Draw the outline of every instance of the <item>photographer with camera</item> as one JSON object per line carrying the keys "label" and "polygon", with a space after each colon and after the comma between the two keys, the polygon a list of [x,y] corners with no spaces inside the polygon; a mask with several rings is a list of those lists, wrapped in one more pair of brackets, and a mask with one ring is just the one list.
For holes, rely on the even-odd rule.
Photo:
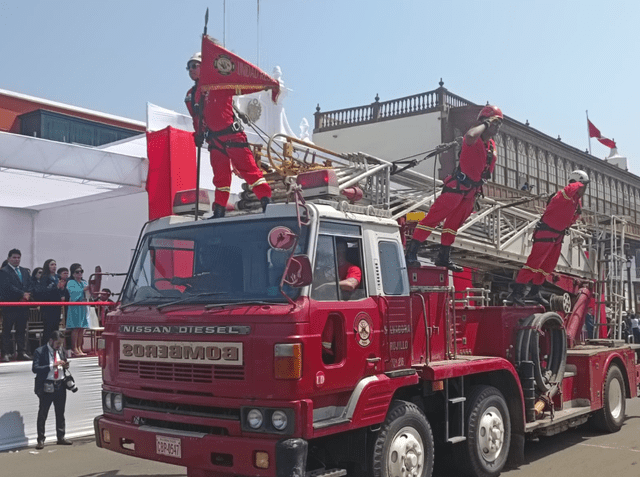
{"label": "photographer with camera", "polygon": [[67,389],[76,392],[77,388],[73,379],[67,372],[69,365],[66,352],[63,347],[64,341],[64,334],[60,331],[53,331],[47,344],[36,349],[33,359],[32,371],[36,374],[34,390],[39,399],[39,407],[37,419],[37,442],[36,449],[43,449],[45,438],[45,424],[52,402],[55,408],[57,445],[72,445],[71,441],[65,439],[65,419],[64,415]]}

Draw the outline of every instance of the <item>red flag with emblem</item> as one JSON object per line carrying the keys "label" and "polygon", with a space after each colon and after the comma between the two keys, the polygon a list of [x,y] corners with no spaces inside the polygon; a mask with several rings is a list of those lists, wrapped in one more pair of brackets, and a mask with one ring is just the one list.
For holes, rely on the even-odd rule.
{"label": "red flag with emblem", "polygon": [[272,78],[257,67],[217,44],[207,35],[203,35],[202,42],[202,58],[199,82],[199,87],[202,91],[221,90],[232,90],[237,94],[248,94],[264,90],[271,90],[272,100],[276,103],[280,90],[279,82]]}
{"label": "red flag with emblem", "polygon": [[597,139],[601,143],[606,146],[610,148],[616,148],[616,144],[613,140],[603,137],[600,132],[599,129],[594,126],[588,118],[588,124],[589,136]]}

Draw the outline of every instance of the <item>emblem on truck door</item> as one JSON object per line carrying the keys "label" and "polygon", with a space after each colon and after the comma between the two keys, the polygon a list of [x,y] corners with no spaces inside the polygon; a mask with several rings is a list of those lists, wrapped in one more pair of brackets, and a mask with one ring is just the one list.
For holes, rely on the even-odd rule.
{"label": "emblem on truck door", "polygon": [[360,312],[355,318],[354,325],[354,329],[359,346],[366,347],[371,343],[371,341],[373,331],[373,327],[371,319],[369,315],[364,312]]}

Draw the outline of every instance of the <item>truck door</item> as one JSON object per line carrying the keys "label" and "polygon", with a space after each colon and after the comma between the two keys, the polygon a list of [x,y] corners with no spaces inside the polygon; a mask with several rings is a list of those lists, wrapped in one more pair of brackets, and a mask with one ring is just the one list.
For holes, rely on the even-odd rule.
{"label": "truck door", "polygon": [[317,352],[322,362],[322,379],[334,389],[344,386],[346,388],[352,386],[365,375],[374,373],[379,365],[379,330],[373,325],[379,323],[378,318],[377,303],[367,294],[365,269],[360,226],[332,223],[321,223],[316,249],[314,275],[310,297],[312,322],[321,342]]}
{"label": "truck door", "polygon": [[376,275],[379,279],[379,287],[381,286],[379,301],[380,313],[384,327],[383,345],[384,361],[384,371],[391,371],[411,367],[412,343],[412,317],[408,278],[402,250],[398,242],[389,240],[379,240],[378,245],[378,259],[373,261],[376,268]]}

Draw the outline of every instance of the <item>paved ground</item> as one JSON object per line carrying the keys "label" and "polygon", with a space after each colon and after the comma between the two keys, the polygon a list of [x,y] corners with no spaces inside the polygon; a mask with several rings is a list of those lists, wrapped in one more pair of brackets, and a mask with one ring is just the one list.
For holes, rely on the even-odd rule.
{"label": "paved ground", "polygon": [[[504,472],[502,477],[542,477],[551,476],[582,477],[640,477],[640,399],[627,400],[627,419],[621,431],[614,434],[595,434],[584,427],[535,442],[528,442],[525,449],[526,463],[517,469]],[[159,476],[182,477],[187,476],[184,468],[134,458],[109,452],[96,447],[92,438],[86,438],[75,441],[74,445],[69,447],[50,444],[41,451],[35,451],[34,447],[0,453],[0,475],[10,477],[32,477],[36,476],[57,477],[148,477]],[[457,477],[455,473],[439,466],[433,477]]]}

